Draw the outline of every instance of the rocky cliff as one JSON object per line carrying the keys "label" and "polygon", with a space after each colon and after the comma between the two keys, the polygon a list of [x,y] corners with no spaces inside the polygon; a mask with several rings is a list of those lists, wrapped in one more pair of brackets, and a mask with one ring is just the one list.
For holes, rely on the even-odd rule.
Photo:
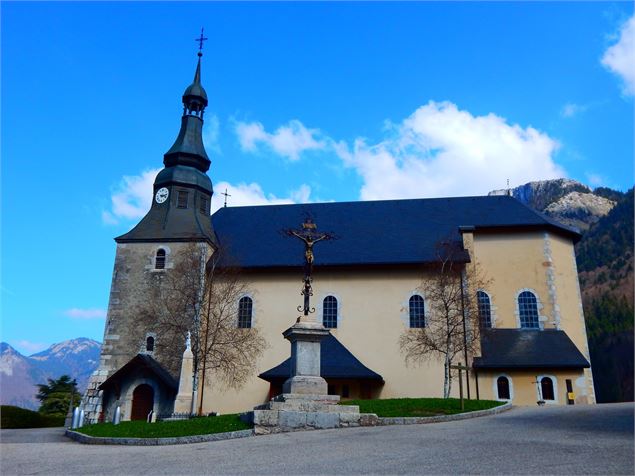
{"label": "rocky cliff", "polygon": [[605,193],[596,193],[587,186],[579,182],[568,179],[556,179],[528,183],[508,190],[494,190],[488,195],[497,195],[510,194],[527,205],[565,224],[576,227],[583,231],[587,230],[591,225],[607,214],[615,206],[616,202],[608,198]]}

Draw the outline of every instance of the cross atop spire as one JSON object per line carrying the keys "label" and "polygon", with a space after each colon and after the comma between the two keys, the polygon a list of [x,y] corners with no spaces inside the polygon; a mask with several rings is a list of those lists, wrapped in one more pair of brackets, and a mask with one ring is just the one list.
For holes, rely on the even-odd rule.
{"label": "cross atop spire", "polygon": [[227,193],[227,188],[226,188],[224,193],[221,193],[222,196],[223,194],[225,198],[224,203],[224,207],[227,207],[227,197],[231,197],[231,195]]}
{"label": "cross atop spire", "polygon": [[200,37],[195,39],[196,42],[199,43],[199,50],[198,55],[201,56],[202,56],[202,54],[203,42],[208,40],[208,38],[206,37],[204,37],[204,28],[202,28],[201,31]]}

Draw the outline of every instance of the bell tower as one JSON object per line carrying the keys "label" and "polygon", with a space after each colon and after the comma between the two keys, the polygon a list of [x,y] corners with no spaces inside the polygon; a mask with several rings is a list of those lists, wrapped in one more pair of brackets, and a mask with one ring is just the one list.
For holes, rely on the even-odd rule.
{"label": "bell tower", "polygon": [[[193,81],[182,94],[183,112],[178,136],[163,158],[164,167],[157,175],[153,184],[151,208],[138,224],[125,234],[115,238],[117,246],[99,368],[91,376],[82,405],[88,419],[95,420],[101,417],[108,421],[114,408],[120,405],[123,419],[129,419],[132,399],[132,386],[119,389],[106,395],[100,385],[110,382],[113,375],[128,371],[133,362],[151,361],[163,368],[174,379],[178,379],[179,368],[161,351],[168,347],[172,349],[181,342],[162,342],[152,323],[139,319],[139,312],[157,289],[163,286],[168,273],[187,255],[191,257],[193,246],[199,256],[201,284],[206,262],[217,249],[216,237],[211,223],[210,208],[213,191],[212,183],[207,174],[211,164],[202,140],[203,116],[208,103],[207,95],[201,83],[202,34],[201,33],[196,70]],[[171,411],[168,407],[174,403],[168,394],[161,396],[161,411]]]}
{"label": "bell tower", "polygon": [[173,145],[164,155],[164,169],[159,172],[154,182],[152,206],[146,216],[129,232],[115,239],[117,243],[154,242],[172,241],[179,242],[205,241],[215,246],[215,238],[210,219],[210,206],[213,193],[212,182],[206,173],[209,169],[211,162],[206,153],[202,139],[203,116],[208,103],[207,95],[201,83],[201,63],[202,51],[198,51],[198,62],[193,82],[187,87],[182,96],[183,112],[179,133]]}

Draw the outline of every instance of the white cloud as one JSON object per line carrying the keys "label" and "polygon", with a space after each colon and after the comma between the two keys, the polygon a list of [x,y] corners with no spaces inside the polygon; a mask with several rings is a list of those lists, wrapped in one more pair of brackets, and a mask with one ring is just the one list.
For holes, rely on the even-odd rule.
{"label": "white cloud", "polygon": [[[122,220],[137,220],[145,216],[151,205],[154,179],[161,169],[151,169],[134,176],[124,176],[111,195],[112,209],[101,212],[103,221],[108,224],[117,224]],[[228,202],[229,206],[305,203],[310,201],[311,187],[303,183],[298,189],[289,191],[288,197],[278,197],[273,194],[266,194],[257,182],[232,184],[223,181],[214,184],[215,193],[212,198],[211,209],[212,213],[223,206],[225,197],[222,195],[226,190],[229,195]],[[88,315],[84,316],[79,315],[84,311],[88,312],[100,310],[90,310],[72,309],[65,312],[69,317],[82,318],[89,318]],[[103,316],[96,315],[91,317],[105,317],[105,310]]]}
{"label": "white cloud", "polygon": [[230,195],[227,200],[229,206],[241,206],[264,205],[280,204],[303,203],[309,200],[311,190],[309,186],[304,184],[300,186],[297,190],[290,192],[289,197],[284,198],[279,198],[272,194],[265,194],[260,185],[256,183],[241,183],[234,185],[223,181],[214,186],[215,192],[212,198],[211,211],[213,213],[224,205],[225,196],[222,194],[226,192]]}
{"label": "white cloud", "polygon": [[588,109],[588,105],[581,105],[573,103],[568,103],[563,106],[561,110],[560,115],[565,118],[571,118],[579,114],[584,112]]}
{"label": "white cloud", "polygon": [[508,124],[505,119],[495,115],[475,116],[449,102],[432,102],[420,107],[400,124],[387,126],[387,138],[375,146],[360,138],[356,139],[350,148],[343,142],[333,144],[335,150],[347,166],[355,168],[364,181],[359,197],[364,200],[425,197],[479,195],[504,186],[508,178],[512,184],[566,176],[565,172],[552,160],[559,143],[547,135],[531,127]]}
{"label": "white cloud", "polygon": [[586,178],[589,185],[593,187],[597,187],[605,185],[606,182],[604,177],[602,175],[588,172],[586,174]]}
{"label": "white cloud", "polygon": [[205,120],[203,132],[203,142],[206,149],[213,151],[220,154],[220,147],[218,143],[219,132],[220,128],[220,123],[218,118],[216,115],[210,114],[205,117]]}
{"label": "white cloud", "polygon": [[42,351],[50,346],[47,344],[33,342],[26,340],[20,340],[12,342],[12,346],[18,350],[22,354],[28,355]]}
{"label": "white cloud", "polygon": [[70,308],[72,309],[65,310],[64,314],[68,317],[75,319],[87,320],[94,319],[104,319],[108,313],[105,309],[91,308],[87,309],[75,308]]}
{"label": "white cloud", "polygon": [[256,142],[262,141],[266,141],[268,136],[264,129],[264,126],[259,122],[246,123],[237,121],[235,129],[242,149],[246,151],[254,151],[257,149]]}
{"label": "white cloud", "polygon": [[117,224],[121,220],[133,220],[138,219],[144,216],[150,208],[151,204],[154,179],[161,169],[149,169],[136,176],[124,176],[120,182],[114,189],[111,196],[111,209],[102,212],[102,221],[107,224]]}
{"label": "white cloud", "polygon": [[635,95],[635,15],[629,19],[621,26],[617,43],[608,48],[604,54],[601,60],[602,65],[615,74],[621,77],[624,83],[624,93],[630,95]]}
{"label": "white cloud", "polygon": [[269,147],[276,153],[293,161],[299,160],[301,153],[308,150],[320,150],[326,147],[326,142],[319,139],[320,131],[316,129],[308,129],[299,120],[291,120],[287,125],[279,127],[274,133],[267,133],[261,122],[253,122],[249,123],[237,122],[235,129],[238,136],[240,145],[243,150],[252,152],[257,150],[260,143]]}

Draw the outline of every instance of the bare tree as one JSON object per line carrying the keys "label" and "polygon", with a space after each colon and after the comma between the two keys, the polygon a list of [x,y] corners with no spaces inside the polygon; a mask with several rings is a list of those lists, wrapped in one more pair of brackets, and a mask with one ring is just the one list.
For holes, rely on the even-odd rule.
{"label": "bare tree", "polygon": [[198,357],[204,389],[206,380],[210,384],[213,377],[228,387],[235,388],[242,386],[254,370],[257,358],[263,353],[267,345],[258,328],[253,326],[253,322],[246,328],[238,326],[239,303],[241,298],[249,294],[249,287],[239,269],[234,267],[218,266],[221,256],[218,252],[209,260],[206,272],[206,278],[200,316],[200,325],[197,339]]}
{"label": "bare tree", "polygon": [[237,267],[219,266],[222,251],[218,248],[208,260],[206,245],[192,244],[183,249],[175,258],[174,267],[157,276],[150,296],[136,312],[146,329],[153,331],[157,335],[155,353],[158,359],[173,375],[178,375],[188,331],[191,335],[191,349],[193,354],[194,380],[194,393],[198,391],[198,377],[202,379],[201,389],[215,382],[234,388],[239,388],[253,372],[258,358],[266,347],[266,342],[257,327],[238,328],[238,308],[240,299],[249,293],[249,287]]}
{"label": "bare tree", "polygon": [[452,382],[451,366],[461,359],[467,364],[468,355],[473,355],[478,348],[480,340],[477,296],[477,290],[486,288],[490,283],[475,266],[466,267],[464,261],[458,259],[458,253],[462,251],[453,243],[446,241],[437,246],[437,262],[430,267],[431,275],[423,280],[420,289],[427,303],[427,313],[425,317],[425,327],[406,329],[399,338],[399,345],[407,363],[442,358],[444,363],[444,398],[449,398]]}

